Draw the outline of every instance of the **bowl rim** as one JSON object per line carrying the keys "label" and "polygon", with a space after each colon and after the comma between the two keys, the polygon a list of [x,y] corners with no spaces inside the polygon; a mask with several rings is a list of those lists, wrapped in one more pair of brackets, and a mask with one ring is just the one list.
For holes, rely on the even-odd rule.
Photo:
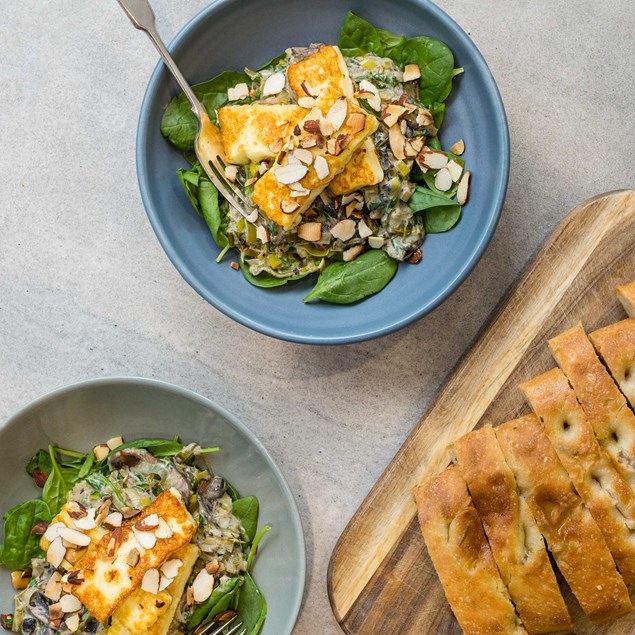
{"label": "bowl rim", "polygon": [[231,425],[247,436],[261,454],[279,482],[283,496],[290,510],[294,533],[299,537],[300,555],[299,562],[300,586],[301,592],[292,604],[288,624],[288,635],[292,633],[298,619],[306,588],[306,542],[301,517],[290,487],[282,472],[266,448],[254,433],[234,415],[210,399],[190,390],[165,381],[137,376],[110,376],[92,378],[71,383],[49,391],[31,401],[0,421],[0,436],[10,427],[17,424],[19,419],[40,407],[47,402],[85,388],[100,388],[106,386],[126,385],[144,386],[162,390],[192,400],[224,417]]}
{"label": "bowl rim", "polygon": [[[135,152],[137,179],[143,204],[150,223],[165,253],[178,272],[198,295],[229,318],[257,332],[279,339],[302,344],[333,345],[356,343],[377,338],[398,331],[426,315],[443,303],[467,278],[481,258],[490,241],[499,222],[508,187],[510,170],[510,135],[507,117],[503,101],[495,79],[481,52],[466,31],[447,13],[430,0],[410,0],[433,14],[445,27],[456,31],[465,41],[472,54],[471,60],[485,78],[484,88],[490,95],[497,114],[496,123],[502,135],[502,170],[493,190],[494,194],[488,218],[470,256],[456,272],[453,278],[440,290],[416,309],[382,326],[348,335],[318,336],[302,334],[290,329],[282,329],[248,317],[217,297],[202,284],[173,247],[150,201],[149,171],[144,152],[149,132],[148,123],[151,100],[164,74],[168,72],[160,58],[151,74],[139,111]],[[241,0],[216,0],[198,12],[180,28],[167,47],[171,53],[178,49],[190,32],[200,20],[224,6]]]}

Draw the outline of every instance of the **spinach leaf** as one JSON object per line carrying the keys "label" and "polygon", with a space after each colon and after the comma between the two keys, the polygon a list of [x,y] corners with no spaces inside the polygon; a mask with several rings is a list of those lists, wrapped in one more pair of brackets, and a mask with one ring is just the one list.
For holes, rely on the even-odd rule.
{"label": "spinach leaf", "polygon": [[[190,109],[190,105],[185,96],[181,94],[172,99],[164,113],[161,122],[161,132],[175,147],[184,152],[193,150],[194,142],[198,128],[198,121]],[[193,86],[193,91],[204,106],[212,122],[217,123],[216,110],[227,103],[227,89],[243,82],[250,84],[250,79],[244,72],[226,71],[205,82]]]}
{"label": "spinach leaf", "polygon": [[441,102],[434,102],[430,104],[429,103],[428,108],[433,117],[435,127],[438,129],[440,128],[443,122],[446,108],[445,103]]}
{"label": "spinach leaf", "polygon": [[228,608],[235,594],[240,578],[238,576],[231,579],[227,582],[216,587],[208,599],[204,602],[197,606],[187,623],[187,630],[191,631],[201,624],[210,622],[219,613]]}
{"label": "spinach leaf", "polygon": [[351,262],[338,262],[328,265],[320,275],[315,286],[309,294],[304,298],[304,302],[319,300],[340,304],[348,304],[363,299],[383,289],[390,281],[396,273],[398,265],[397,261],[391,258],[385,251],[373,249],[363,254]]}
{"label": "spinach leaf", "polygon": [[431,137],[427,139],[426,144],[430,148],[434,150],[438,150],[440,151],[442,150],[441,143],[438,137],[439,136],[435,137]]}
{"label": "spinach leaf", "polygon": [[243,583],[240,589],[240,593],[238,598],[237,611],[249,635],[257,635],[261,629],[267,614],[267,605],[263,596],[253,579],[249,573],[245,573]]}
{"label": "spinach leaf", "polygon": [[42,500],[37,499],[27,501],[12,508],[4,515],[5,522],[4,527],[4,536],[2,548],[2,563],[12,570],[22,570],[30,566],[32,558],[42,555],[42,551],[39,546],[40,536],[31,534],[31,531],[35,524],[41,521],[50,522],[52,515],[48,505]]}
{"label": "spinach leaf", "polygon": [[409,205],[414,212],[425,211],[424,224],[427,233],[441,233],[447,231],[456,225],[460,218],[461,212],[461,205],[455,201],[442,194],[437,193],[423,187],[417,187],[409,201]]}
{"label": "spinach leaf", "polygon": [[344,56],[352,57],[369,53],[374,53],[380,56],[384,56],[384,48],[379,33],[376,28],[369,23],[353,13],[349,11],[341,28],[338,40],[338,45],[341,51]]}
{"label": "spinach leaf", "polygon": [[52,466],[50,456],[48,452],[44,450],[39,450],[30,460],[27,465],[26,468],[27,473],[31,476],[38,487],[43,487],[52,469]]}
{"label": "spinach leaf", "polygon": [[269,61],[260,66],[257,70],[259,72],[265,70],[273,70],[277,67],[284,61],[285,61],[287,56],[285,51]]}
{"label": "spinach leaf", "polygon": [[49,453],[52,465],[52,470],[47,480],[42,492],[42,499],[48,506],[52,514],[56,515],[67,500],[67,496],[71,488],[65,478],[55,456],[52,446],[49,446]]}
{"label": "spinach leaf", "polygon": [[225,490],[230,496],[233,502],[240,498],[240,496],[237,490],[226,480],[225,481]]}
{"label": "spinach leaf", "polygon": [[383,29],[376,29],[383,48],[383,55],[387,57],[391,57],[391,54],[394,49],[402,45],[406,42],[406,37],[402,34],[401,36],[397,36]]}
{"label": "spinach leaf", "polygon": [[[428,188],[435,193],[445,197],[451,199],[455,196],[458,189],[458,184],[460,180],[453,183],[451,187],[446,191],[442,191],[437,188],[435,184],[435,176],[436,172],[429,171],[423,174],[423,179]],[[455,161],[464,167],[464,160],[457,156],[447,151],[446,153],[449,159]]]}
{"label": "spinach leaf", "polygon": [[309,273],[295,275],[284,278],[278,278],[265,271],[262,272],[256,276],[250,273],[248,265],[241,261],[240,264],[240,269],[243,275],[248,282],[255,286],[263,288],[271,288],[285,285],[289,281],[298,280],[306,277]]}
{"label": "spinach leaf", "polygon": [[253,541],[256,534],[259,514],[259,502],[256,496],[249,496],[233,501],[233,514],[239,519],[248,539],[249,543]]}
{"label": "spinach leaf", "polygon": [[157,457],[169,457],[174,456],[180,452],[184,446],[182,443],[176,440],[152,438],[137,439],[126,442],[116,448],[109,455],[115,452],[130,448],[145,449]]}

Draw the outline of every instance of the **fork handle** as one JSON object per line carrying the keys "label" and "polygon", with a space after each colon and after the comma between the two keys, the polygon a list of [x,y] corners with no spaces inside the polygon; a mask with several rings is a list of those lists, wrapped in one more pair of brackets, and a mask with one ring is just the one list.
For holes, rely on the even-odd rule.
{"label": "fork handle", "polygon": [[154,11],[147,0],[118,0],[120,5],[131,21],[134,27],[146,33],[158,51],[165,64],[176,80],[189,102],[193,113],[199,120],[207,112],[193,91],[190,85],[180,70],[165,46],[157,31]]}

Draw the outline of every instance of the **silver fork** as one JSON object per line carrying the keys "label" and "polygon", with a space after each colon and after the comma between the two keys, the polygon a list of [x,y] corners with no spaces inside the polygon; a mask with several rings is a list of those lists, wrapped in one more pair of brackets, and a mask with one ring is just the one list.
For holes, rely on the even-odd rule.
{"label": "silver fork", "polygon": [[223,149],[219,130],[210,120],[205,108],[196,96],[189,84],[166,48],[157,31],[155,16],[152,8],[147,0],[117,0],[135,27],[146,33],[158,51],[165,64],[176,80],[191,105],[191,110],[198,120],[199,124],[194,146],[196,155],[207,175],[225,199],[240,213],[251,220],[257,212],[238,188],[225,178],[225,162],[223,158]]}
{"label": "silver fork", "polygon": [[[234,615],[232,618],[223,623],[213,631],[209,630],[217,624],[212,622],[201,629],[195,630],[195,635],[247,635],[247,630],[244,626],[243,622],[238,619],[238,615]],[[233,626],[230,630],[226,630],[229,626]]]}

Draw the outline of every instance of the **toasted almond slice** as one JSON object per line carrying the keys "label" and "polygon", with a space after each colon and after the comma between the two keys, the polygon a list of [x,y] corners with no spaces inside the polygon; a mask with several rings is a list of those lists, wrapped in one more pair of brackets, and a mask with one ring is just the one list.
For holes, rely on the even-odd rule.
{"label": "toasted almond slice", "polygon": [[152,531],[158,528],[159,524],[159,518],[157,514],[151,514],[146,517],[136,522],[134,526],[136,529],[143,532]]}
{"label": "toasted almond slice", "polygon": [[61,596],[59,602],[64,613],[72,613],[81,610],[82,605],[79,599],[73,595],[68,594]]}
{"label": "toasted almond slice", "polygon": [[298,99],[298,105],[303,108],[311,109],[312,108],[316,105],[316,101],[315,98],[308,96],[303,96]]}
{"label": "toasted almond slice", "polygon": [[66,548],[65,548],[61,537],[59,536],[52,541],[47,550],[46,557],[47,562],[55,568],[59,567],[63,560],[66,552]]}
{"label": "toasted almond slice", "polygon": [[194,580],[192,585],[193,593],[193,598],[195,602],[200,603],[206,601],[212,593],[214,585],[214,576],[209,574],[205,569],[201,569]]}
{"label": "toasted almond slice", "polygon": [[97,446],[93,450],[93,452],[97,461],[101,461],[105,459],[109,455],[110,451],[109,446],[102,444]]}
{"label": "toasted almond slice", "polygon": [[317,146],[317,138],[314,134],[310,134],[300,139],[299,144],[300,148],[309,148]]}
{"label": "toasted almond slice", "polygon": [[406,139],[402,132],[398,126],[392,126],[389,130],[389,144],[392,151],[394,155],[397,160],[402,160],[406,158],[404,148]]}
{"label": "toasted almond slice", "polygon": [[416,118],[416,123],[421,126],[428,126],[433,123],[433,118],[430,112],[426,108],[419,107],[418,112]]}
{"label": "toasted almond slice", "polygon": [[119,436],[112,438],[107,441],[106,444],[111,451],[113,451],[124,443],[124,439],[120,436]]}
{"label": "toasted almond slice", "polygon": [[67,510],[72,519],[80,519],[86,517],[88,513],[87,509],[77,501],[70,501],[67,505]]}
{"label": "toasted almond slice", "polygon": [[212,575],[213,575],[219,570],[220,566],[220,564],[217,559],[214,559],[206,564],[205,568],[208,573]]}
{"label": "toasted almond slice", "polygon": [[320,240],[322,236],[322,224],[318,222],[308,222],[300,225],[298,227],[297,233],[299,237],[305,240],[312,242],[316,242]]}
{"label": "toasted almond slice", "polygon": [[235,86],[228,88],[227,93],[228,101],[237,101],[249,97],[249,89],[246,83],[240,83]]}
{"label": "toasted almond slice", "polygon": [[324,117],[319,120],[319,131],[323,136],[327,137],[335,132],[335,128],[332,122]]}
{"label": "toasted almond slice", "polygon": [[235,181],[237,177],[239,168],[235,165],[226,165],[224,169],[224,174],[226,179],[231,182]]}
{"label": "toasted almond slice", "polygon": [[174,578],[171,578],[161,574],[160,579],[159,588],[159,592],[160,592],[166,589],[173,582]]}
{"label": "toasted almond slice", "polygon": [[119,527],[114,529],[111,533],[108,541],[107,550],[107,554],[110,558],[114,557],[122,543],[123,535],[123,530]]}
{"label": "toasted almond slice", "polygon": [[348,262],[354,260],[363,250],[363,245],[356,245],[351,247],[343,252],[343,258],[344,262]]}
{"label": "toasted almond slice", "polygon": [[329,176],[330,172],[328,163],[324,157],[319,155],[314,158],[314,167],[316,174],[321,181],[325,179]]}
{"label": "toasted almond slice", "polygon": [[105,525],[112,528],[121,527],[123,516],[120,512],[116,511],[106,516],[102,522]]}
{"label": "toasted almond slice", "polygon": [[419,155],[421,160],[427,168],[432,169],[439,169],[443,168],[447,165],[448,161],[447,155],[442,152],[438,151],[427,151],[429,152],[424,152]]}
{"label": "toasted almond slice", "polygon": [[256,228],[256,235],[257,237],[263,244],[268,242],[269,240],[269,234],[267,230],[264,226],[260,225],[259,224]]}
{"label": "toasted almond slice", "polygon": [[283,200],[280,205],[281,211],[285,214],[292,214],[296,212],[300,207],[298,203],[294,201]]}
{"label": "toasted almond slice", "polygon": [[67,616],[65,620],[66,627],[70,632],[74,633],[79,629],[80,621],[80,617],[78,613],[71,615]]}
{"label": "toasted almond slice", "polygon": [[126,563],[132,568],[136,567],[140,560],[140,554],[139,549],[133,548],[128,552]]}
{"label": "toasted almond slice", "polygon": [[301,162],[294,152],[290,152],[288,155],[287,160],[287,165],[291,164],[292,165],[299,165],[302,163]]}
{"label": "toasted almond slice", "polygon": [[360,112],[352,112],[348,117],[346,121],[347,126],[350,128],[350,134],[354,135],[363,130],[364,130],[366,122],[366,115]]}
{"label": "toasted almond slice", "polygon": [[176,558],[172,558],[161,565],[160,570],[163,575],[170,578],[176,578],[178,574],[179,570],[183,564],[182,560]]}
{"label": "toasted almond slice", "polygon": [[347,100],[345,96],[341,96],[334,102],[326,113],[325,117],[333,126],[334,131],[338,131],[345,121],[347,114]]}
{"label": "toasted almond slice", "polygon": [[459,204],[464,205],[467,201],[470,175],[471,175],[469,171],[466,171],[460,181],[457,191],[457,200]]}
{"label": "toasted almond slice", "polygon": [[278,167],[274,169],[274,174],[277,181],[282,184],[290,184],[299,181],[307,174],[308,170],[306,166],[298,164],[286,164],[288,165]]}
{"label": "toasted almond slice", "polygon": [[416,64],[407,64],[404,69],[403,76],[403,81],[406,82],[412,81],[420,78],[421,74],[420,67]]}
{"label": "toasted almond slice", "polygon": [[141,589],[151,594],[157,595],[159,590],[160,574],[158,569],[153,568],[146,571],[142,580],[141,585]]}
{"label": "toasted almond slice", "polygon": [[463,171],[463,167],[456,161],[450,160],[446,166],[446,168],[450,173],[453,182],[457,182],[461,176]]}
{"label": "toasted almond slice", "polygon": [[359,235],[362,239],[368,238],[372,235],[372,231],[363,219],[358,222],[357,228]]}
{"label": "toasted almond slice", "polygon": [[306,81],[302,81],[301,83],[301,87],[305,94],[310,97],[315,98],[319,97],[318,96],[318,92],[314,89],[308,85]]}
{"label": "toasted almond slice", "polygon": [[173,533],[172,529],[168,524],[163,518],[159,518],[159,524],[158,528],[157,528],[154,533],[157,539],[168,539],[172,537]]}
{"label": "toasted almond slice", "polygon": [[303,129],[308,132],[314,134],[320,133],[320,122],[321,120],[318,115],[318,118],[312,119],[306,119],[303,124]]}
{"label": "toasted almond slice", "polygon": [[403,115],[407,114],[408,110],[404,107],[400,105],[396,104],[390,104],[382,111],[381,116],[383,121],[386,126],[390,127],[396,124]]}
{"label": "toasted almond slice", "polygon": [[340,221],[331,227],[330,230],[331,235],[337,239],[344,241],[348,240],[354,236],[356,228],[356,223],[352,220],[346,219]]}
{"label": "toasted almond slice", "polygon": [[279,138],[272,142],[268,147],[271,152],[275,154],[276,154],[282,150],[283,143],[283,139]]}
{"label": "toasted almond slice", "polygon": [[91,508],[86,511],[85,516],[73,520],[75,526],[80,530],[89,531],[96,527],[96,508]]}
{"label": "toasted almond slice", "polygon": [[58,601],[58,603],[53,604],[48,607],[49,615],[49,621],[55,625],[59,625],[64,616],[63,610],[61,606]]}
{"label": "toasted almond slice", "polygon": [[51,576],[48,581],[44,591],[44,595],[49,599],[55,602],[59,601],[62,593],[61,574],[55,570]]}
{"label": "toasted almond slice", "polygon": [[260,176],[264,175],[268,170],[269,168],[269,164],[265,161],[261,161],[258,166],[258,172]]}
{"label": "toasted almond slice", "polygon": [[293,155],[303,163],[310,166],[313,160],[313,155],[308,149],[298,148],[294,151]]}
{"label": "toasted almond slice", "polygon": [[461,139],[456,142],[450,147],[450,152],[458,156],[462,155],[464,151],[465,147],[463,139]]}
{"label": "toasted almond slice", "polygon": [[65,576],[67,582],[72,586],[79,585],[83,582],[85,578],[83,570],[75,570],[70,572]]}
{"label": "toasted almond slice", "polygon": [[364,79],[359,84],[360,93],[365,95],[359,94],[358,97],[365,99],[373,110],[377,111],[381,111],[381,99],[377,87],[369,81]]}
{"label": "toasted almond slice", "polygon": [[31,534],[43,536],[46,532],[49,526],[49,524],[45,521],[39,521],[33,526],[31,530]]}
{"label": "toasted almond slice", "polygon": [[438,171],[435,177],[435,187],[439,190],[444,192],[449,190],[452,186],[453,182],[450,172],[446,166]]}
{"label": "toasted almond slice", "polygon": [[52,542],[59,536],[59,529],[66,526],[61,522],[56,522],[49,525],[47,529],[43,535],[47,541]]}
{"label": "toasted almond slice", "polygon": [[60,527],[58,531],[58,535],[65,541],[72,545],[80,547],[87,546],[90,544],[91,540],[89,536],[76,529],[64,527]]}
{"label": "toasted almond slice", "polygon": [[374,249],[378,249],[382,248],[385,242],[383,238],[375,236],[370,236],[368,239],[368,243],[370,247]]}
{"label": "toasted almond slice", "polygon": [[135,537],[140,546],[146,549],[152,549],[156,544],[157,539],[154,533],[145,531],[139,531],[135,529],[134,532]]}
{"label": "toasted almond slice", "polygon": [[276,95],[280,93],[284,89],[286,82],[285,74],[281,72],[276,72],[269,76],[265,81],[262,92],[262,96],[265,97]]}

